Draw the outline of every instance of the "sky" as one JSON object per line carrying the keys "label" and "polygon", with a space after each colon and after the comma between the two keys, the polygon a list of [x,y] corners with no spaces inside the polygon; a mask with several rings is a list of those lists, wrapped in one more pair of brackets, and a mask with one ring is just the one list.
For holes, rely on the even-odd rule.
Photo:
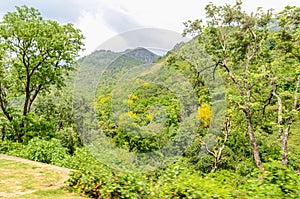
{"label": "sky", "polygon": [[[189,20],[204,18],[205,14],[204,8],[210,1],[217,5],[222,5],[226,3],[230,4],[234,4],[235,0],[146,0],[0,0],[0,18],[7,12],[15,11],[15,6],[19,6],[26,5],[38,9],[42,14],[45,19],[55,20],[61,23],[73,23],[77,28],[81,29],[85,37],[85,51],[81,54],[86,55],[96,50],[103,43],[113,37],[125,32],[143,28],[153,28],[169,30],[181,34],[184,28],[183,23]],[[281,11],[286,5],[291,5],[300,6],[300,0],[244,0],[243,7],[247,12],[255,11],[257,7],[261,7],[265,10],[272,8],[277,12]]]}

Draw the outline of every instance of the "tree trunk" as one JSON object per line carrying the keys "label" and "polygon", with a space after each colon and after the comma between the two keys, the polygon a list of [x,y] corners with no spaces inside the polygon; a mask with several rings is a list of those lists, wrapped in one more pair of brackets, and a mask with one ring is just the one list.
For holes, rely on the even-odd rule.
{"label": "tree trunk", "polygon": [[246,117],[248,129],[249,136],[252,146],[254,160],[258,168],[262,168],[262,163],[260,157],[259,151],[258,149],[258,145],[256,140],[254,131],[253,126],[252,119],[252,115],[249,107],[246,107],[245,110]]}
{"label": "tree trunk", "polygon": [[[283,111],[282,106],[283,108],[283,105],[281,97],[277,94],[275,90],[274,89],[273,94],[277,99],[278,105],[278,120],[277,122],[279,127],[279,131],[281,146],[282,160],[282,164],[286,166],[288,165],[288,145],[287,141],[289,132],[289,126],[290,124],[288,123],[284,131],[283,127],[284,125],[282,115]],[[289,120],[291,119],[290,117]]]}
{"label": "tree trunk", "polygon": [[289,123],[286,128],[284,133],[283,133],[281,141],[282,147],[282,164],[286,166],[288,166],[288,138],[290,126]]}
{"label": "tree trunk", "polygon": [[18,132],[17,135],[17,142],[19,143],[23,143],[23,138],[22,138],[24,134],[23,131],[24,130],[23,128],[22,132]]}
{"label": "tree trunk", "polygon": [[222,144],[223,145],[219,147],[217,151],[216,149],[214,152],[208,149],[208,147],[206,143],[204,143],[204,145],[206,149],[206,151],[214,157],[214,165],[212,169],[211,168],[211,173],[215,173],[218,168],[219,163],[222,161],[222,152],[225,147],[226,143],[227,142],[230,130],[230,119],[227,119],[225,124],[225,128],[223,133],[224,137],[224,139]]}
{"label": "tree trunk", "polygon": [[[281,97],[277,94],[275,89],[274,88],[273,95],[277,98],[278,106],[278,122],[280,138],[281,143],[282,163],[283,165],[288,166],[288,140],[290,127],[294,119],[294,116],[289,116],[285,121],[284,123],[283,118],[282,116],[283,112],[283,103]],[[296,83],[296,87],[294,95],[294,100],[293,104],[292,111],[295,110],[296,112],[298,105],[298,93],[300,81],[300,75],[298,75]],[[285,128],[284,130],[284,125],[285,123]]]}
{"label": "tree trunk", "polygon": [[2,128],[2,135],[1,140],[4,141],[5,139],[6,129],[4,125]]}
{"label": "tree trunk", "polygon": [[283,128],[283,124],[282,111],[283,113],[282,106],[283,106],[281,97],[277,94],[275,90],[274,89],[273,94],[277,99],[278,105],[278,119],[277,123],[279,127],[279,131],[281,146],[282,159],[282,163],[283,165],[287,165],[288,163],[288,157],[287,150],[288,152],[287,143],[287,139],[284,138],[286,137]]}
{"label": "tree trunk", "polygon": [[23,141],[22,136],[19,136],[18,134],[17,139],[18,144],[19,143],[23,143]]}
{"label": "tree trunk", "polygon": [[215,173],[217,169],[218,168],[216,164],[215,164],[212,169],[211,172],[211,173]]}
{"label": "tree trunk", "polygon": [[30,93],[27,94],[27,92],[26,92],[26,96],[24,105],[23,110],[23,116],[25,116],[29,113],[30,109],[30,103],[31,105],[30,100]]}
{"label": "tree trunk", "polygon": [[[248,98],[248,100],[244,101],[246,108],[243,110],[246,116],[248,131],[249,136],[252,146],[253,153],[254,159],[255,162],[257,167],[262,169],[263,167],[261,161],[259,152],[258,147],[257,140],[256,142],[255,134],[252,122],[252,116],[251,111],[249,105],[250,94],[250,90],[248,85],[246,82],[245,87],[247,93],[245,94],[241,86],[233,73],[227,65],[226,60],[225,60],[223,64],[230,77],[236,86],[239,92],[241,97],[243,97],[247,96]],[[249,62],[246,67],[246,73],[244,74],[247,74],[248,66]],[[250,61],[250,59],[247,60]]]}

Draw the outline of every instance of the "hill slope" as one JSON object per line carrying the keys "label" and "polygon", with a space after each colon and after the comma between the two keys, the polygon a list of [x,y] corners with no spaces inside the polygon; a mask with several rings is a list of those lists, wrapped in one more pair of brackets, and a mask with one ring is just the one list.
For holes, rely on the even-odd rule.
{"label": "hill slope", "polygon": [[123,52],[115,52],[103,50],[99,50],[78,60],[76,68],[78,69],[78,73],[76,74],[75,81],[75,88],[76,93],[80,93],[83,96],[93,95],[103,72],[108,68],[114,68],[117,70],[121,68],[129,68],[143,64],[148,64],[154,61],[159,57],[148,50],[143,48],[138,48],[136,49],[130,49]]}

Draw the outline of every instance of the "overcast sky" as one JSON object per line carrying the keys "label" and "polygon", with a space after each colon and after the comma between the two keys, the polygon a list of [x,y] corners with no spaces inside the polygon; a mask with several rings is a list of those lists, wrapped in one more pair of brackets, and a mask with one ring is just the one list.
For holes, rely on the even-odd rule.
{"label": "overcast sky", "polygon": [[[174,31],[181,33],[184,27],[182,23],[190,19],[192,20],[202,18],[205,16],[204,8],[210,1],[219,5],[227,3],[232,5],[236,0],[147,0],[0,0],[0,14],[1,18],[6,12],[14,11],[14,7],[24,5],[35,7],[41,12],[44,18],[49,19],[56,20],[62,23],[72,23],[82,30],[86,38],[85,43],[86,50],[83,54],[87,54],[93,51],[102,43],[108,39],[120,33],[140,28],[160,28]],[[277,12],[281,10],[287,5],[293,5],[300,6],[300,0],[244,0],[244,9],[248,11],[253,11],[258,7],[262,7],[266,9],[274,8]]]}

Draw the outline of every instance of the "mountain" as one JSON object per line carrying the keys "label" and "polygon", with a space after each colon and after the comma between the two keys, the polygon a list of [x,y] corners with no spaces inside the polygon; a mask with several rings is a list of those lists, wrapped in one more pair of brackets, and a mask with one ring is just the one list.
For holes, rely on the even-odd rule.
{"label": "mountain", "polygon": [[124,52],[125,54],[135,57],[137,59],[138,59],[147,64],[154,63],[152,62],[156,60],[160,57],[159,56],[144,48],[142,48],[140,47],[135,49],[131,50],[133,49],[128,49],[125,51]]}
{"label": "mountain", "polygon": [[[108,50],[98,50],[78,60],[76,66],[77,72],[74,79],[74,97],[84,96],[86,98],[91,98],[95,94],[98,85],[101,78],[104,74],[111,73],[113,78],[118,78],[113,76],[113,72],[114,73],[119,75],[123,73],[124,74],[133,67],[140,65],[146,64],[150,64],[154,61],[159,58],[159,56],[144,48],[138,48],[134,49],[128,49],[123,52],[115,52]],[[86,97],[90,95],[91,97]],[[89,101],[93,99],[89,99]],[[119,72],[122,71],[122,73]]]}
{"label": "mountain", "polygon": [[83,65],[88,66],[94,68],[94,67],[101,68],[112,62],[116,59],[121,56],[128,55],[127,58],[130,59],[134,58],[137,61],[144,64],[149,64],[158,59],[160,57],[159,56],[148,50],[144,48],[140,47],[138,48],[132,49],[128,49],[123,52],[115,52],[108,50],[98,50],[78,60],[76,68],[81,68]]}

